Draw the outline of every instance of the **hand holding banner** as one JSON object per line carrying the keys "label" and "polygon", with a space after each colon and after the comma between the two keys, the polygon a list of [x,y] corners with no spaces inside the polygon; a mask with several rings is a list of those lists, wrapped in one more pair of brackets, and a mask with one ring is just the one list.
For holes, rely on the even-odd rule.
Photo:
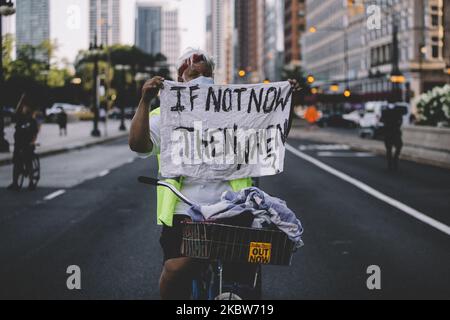
{"label": "hand holding banner", "polygon": [[180,176],[198,178],[206,180],[230,180],[247,177],[256,177],[274,175],[283,171],[285,150],[293,90],[289,82],[282,82],[269,84],[220,86],[216,85],[194,85],[165,81],[161,96],[161,176],[168,178]]}

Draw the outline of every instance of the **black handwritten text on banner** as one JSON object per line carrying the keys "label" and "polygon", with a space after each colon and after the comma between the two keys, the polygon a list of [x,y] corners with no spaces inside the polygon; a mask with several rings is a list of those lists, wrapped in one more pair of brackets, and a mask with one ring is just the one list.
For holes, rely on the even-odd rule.
{"label": "black handwritten text on banner", "polygon": [[192,85],[166,81],[161,92],[161,174],[165,177],[176,177],[180,176],[207,179],[229,180],[246,177],[255,177],[272,175],[282,172],[284,165],[285,149],[291,105],[292,89],[288,81],[269,84],[220,86],[212,85]]}

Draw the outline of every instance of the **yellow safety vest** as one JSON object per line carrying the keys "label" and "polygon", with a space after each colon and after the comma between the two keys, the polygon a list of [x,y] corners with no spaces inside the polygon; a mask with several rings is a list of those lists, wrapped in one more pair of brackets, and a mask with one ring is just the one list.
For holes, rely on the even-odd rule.
{"label": "yellow safety vest", "polygon": [[[165,225],[171,227],[173,226],[173,218],[175,210],[179,200],[177,196],[173,192],[168,189],[164,187],[157,187],[157,223],[160,225]],[[240,179],[229,181],[231,187],[234,192],[237,192],[249,187],[253,186],[252,178],[244,178]],[[183,181],[182,177],[179,181],[172,179],[166,179],[165,181],[173,185],[177,190],[181,190]],[[161,109],[157,108],[150,113],[150,117],[153,116],[160,115],[160,110]],[[160,169],[160,156],[158,153],[158,165]]]}

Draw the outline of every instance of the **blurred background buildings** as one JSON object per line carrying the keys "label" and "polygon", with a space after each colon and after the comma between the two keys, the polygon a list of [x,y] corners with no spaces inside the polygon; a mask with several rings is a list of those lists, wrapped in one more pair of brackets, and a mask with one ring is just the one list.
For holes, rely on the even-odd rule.
{"label": "blurred background buildings", "polygon": [[[215,59],[217,67],[215,76],[217,83],[250,83],[279,81],[288,78],[297,78],[304,87],[302,104],[351,109],[360,108],[369,101],[398,101],[410,103],[414,111],[422,93],[450,82],[450,1],[445,0],[321,0],[203,0],[199,1],[179,0],[166,1],[150,0],[69,0],[63,3],[56,0],[15,0],[16,15],[3,18],[2,35],[13,39],[12,59],[23,48],[35,59],[46,61],[50,67],[52,59],[61,66],[61,61],[56,59],[58,50],[75,49],[79,51],[76,59],[67,58],[64,65],[74,78],[82,78],[79,61],[96,37],[98,45],[115,46],[118,51],[123,45],[135,48],[148,55],[147,61],[133,66],[122,60],[119,64],[119,70],[133,73],[132,85],[137,86],[142,79],[167,69],[172,78],[176,79],[176,61],[186,43],[186,39],[210,53]],[[45,41],[52,43],[56,37],[58,41],[50,51],[37,48]],[[78,37],[63,36],[74,30],[86,36],[87,42]],[[87,91],[90,81],[81,81]],[[193,25],[201,25],[201,29],[194,29]],[[66,84],[73,79],[64,79]]]}

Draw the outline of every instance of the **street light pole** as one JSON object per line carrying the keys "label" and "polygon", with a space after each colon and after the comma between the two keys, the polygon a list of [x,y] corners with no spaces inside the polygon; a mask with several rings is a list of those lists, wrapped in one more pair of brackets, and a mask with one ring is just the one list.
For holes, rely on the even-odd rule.
{"label": "street light pole", "polygon": [[90,45],[89,51],[91,51],[93,55],[94,60],[93,79],[92,97],[94,114],[93,127],[91,134],[94,137],[100,137],[101,134],[98,128],[99,117],[98,98],[97,88],[98,84],[98,54],[99,49],[102,49],[102,46],[98,46],[97,41],[97,36],[94,36],[94,43]]}
{"label": "street light pole", "polygon": [[125,107],[124,103],[125,99],[124,100],[124,95],[126,84],[126,72],[129,68],[128,66],[118,65],[116,65],[115,69],[121,72],[121,79],[120,88],[118,94],[119,95],[120,111],[121,111],[120,116],[121,123],[119,129],[121,131],[126,131],[127,129],[125,123]]}
{"label": "street light pole", "polygon": [[395,8],[391,7],[392,10],[395,10],[392,13],[392,51],[391,60],[392,68],[391,75],[390,79],[392,84],[392,89],[394,102],[403,102],[410,99],[408,97],[404,97],[401,85],[405,83],[406,81],[400,69],[400,62],[399,45],[398,36],[399,28],[397,20],[397,12]]}
{"label": "street light pole", "polygon": [[[2,26],[2,19],[3,15],[7,16],[15,13],[14,5],[11,0],[0,0],[0,92],[3,92],[4,79],[3,72],[3,47]],[[9,142],[5,139],[4,126],[4,108],[3,101],[0,94],[0,152],[5,153],[9,153]]]}

